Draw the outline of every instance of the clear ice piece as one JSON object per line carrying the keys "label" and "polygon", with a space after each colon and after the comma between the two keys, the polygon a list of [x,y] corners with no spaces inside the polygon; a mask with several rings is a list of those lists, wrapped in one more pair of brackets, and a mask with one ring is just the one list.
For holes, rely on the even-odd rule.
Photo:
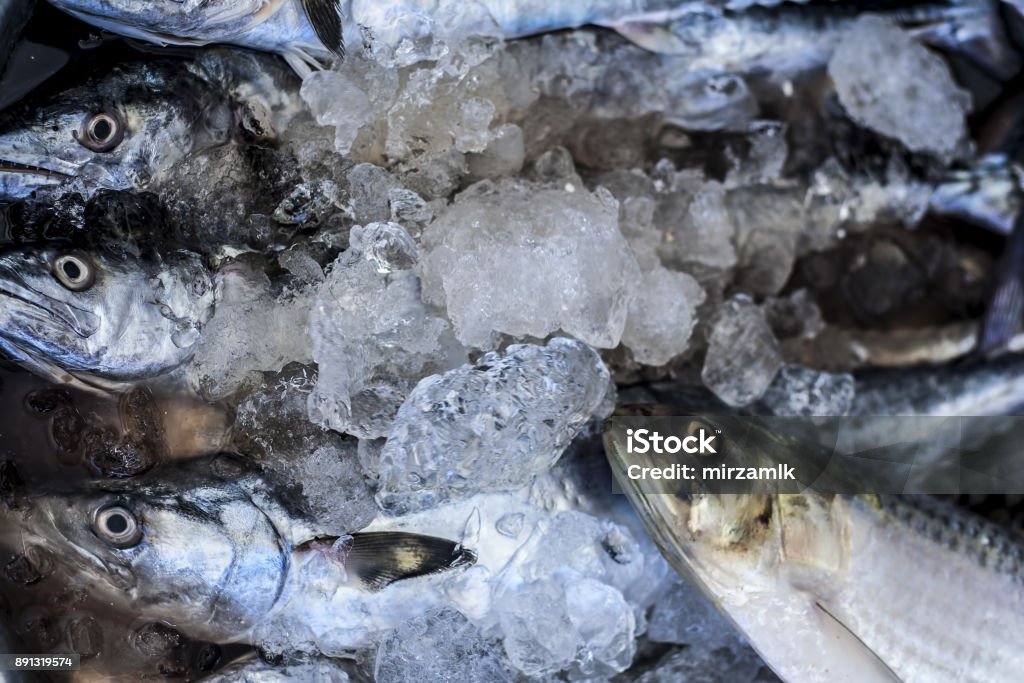
{"label": "clear ice piece", "polygon": [[610,375],[596,352],[581,342],[557,337],[545,345],[512,345],[503,353],[487,353],[478,362],[423,379],[402,405],[380,456],[378,501],[385,510],[397,514],[423,509],[480,492],[518,489],[555,463],[577,432],[601,404]]}

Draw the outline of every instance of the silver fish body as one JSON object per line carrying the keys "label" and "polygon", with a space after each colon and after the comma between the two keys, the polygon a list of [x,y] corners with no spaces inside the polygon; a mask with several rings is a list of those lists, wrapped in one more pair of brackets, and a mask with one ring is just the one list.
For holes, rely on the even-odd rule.
{"label": "silver fish body", "polygon": [[[803,6],[803,2],[681,2],[677,0],[568,0],[553,2],[538,0],[404,0],[400,3],[366,0],[221,0],[201,3],[164,0],[51,0],[55,5],[107,30],[162,44],[201,44],[221,42],[281,53],[300,74],[307,74],[319,54],[340,52],[342,35],[346,43],[391,51],[436,40],[459,40],[469,37],[515,38],[589,25],[612,28],[641,45],[655,51],[692,57],[693,70],[751,68],[772,61],[774,69],[786,70],[779,57],[821,63],[852,13],[840,3],[820,8]],[[968,50],[970,56],[1003,77],[1014,72],[1020,60],[1007,45],[996,8],[987,2],[954,0],[937,6],[907,9],[904,3],[893,3],[892,16],[939,46]]]}
{"label": "silver fish body", "polygon": [[98,252],[50,249],[17,250],[0,255],[0,347],[12,358],[36,372],[57,381],[67,381],[66,373],[78,373],[113,380],[133,379],[163,374],[189,359],[202,326],[212,314],[214,303],[213,279],[197,256],[187,252],[170,253],[161,263],[117,258]]}
{"label": "silver fish body", "polygon": [[[1016,681],[1024,663],[1017,636],[1024,623],[1024,549],[1019,539],[969,514],[929,499],[850,496],[733,494],[729,495],[654,493],[648,481],[642,491],[636,481],[620,475],[620,482],[664,555],[679,572],[701,586],[782,679],[794,683],[836,681]],[[606,450],[617,476],[642,456],[625,453],[624,434],[606,432]],[[765,456],[783,462],[794,454],[767,452]],[[772,443],[769,435],[759,443]]]}
{"label": "silver fish body", "polygon": [[77,181],[79,191],[87,195],[98,189],[143,189],[163,179],[175,163],[189,153],[226,143],[229,139],[234,116],[230,99],[222,88],[171,61],[119,65],[43,101],[29,101],[6,112],[0,120],[0,202],[25,198],[46,188]]}
{"label": "silver fish body", "polygon": [[[303,511],[288,504],[272,483],[226,458],[201,459],[179,467],[156,470],[140,480],[104,481],[66,491],[26,495],[18,508],[0,510],[0,552],[30,564],[42,557],[50,558],[51,573],[31,587],[66,581],[104,607],[105,615],[126,615],[132,622],[162,622],[192,637],[220,643],[251,642],[256,628],[279,618],[303,618],[312,603],[327,600],[334,610],[343,609],[347,595],[373,594],[393,582],[472,564],[476,556],[453,541],[398,532],[358,533],[338,538],[310,539]],[[329,632],[332,622],[313,624],[313,628]]]}

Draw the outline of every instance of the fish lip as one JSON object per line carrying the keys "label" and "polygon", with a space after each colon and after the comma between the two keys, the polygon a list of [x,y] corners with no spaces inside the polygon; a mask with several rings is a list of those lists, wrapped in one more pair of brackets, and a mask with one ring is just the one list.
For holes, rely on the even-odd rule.
{"label": "fish lip", "polygon": [[26,175],[36,175],[59,180],[71,179],[73,175],[56,170],[39,166],[11,161],[0,158],[0,173],[12,173]]}

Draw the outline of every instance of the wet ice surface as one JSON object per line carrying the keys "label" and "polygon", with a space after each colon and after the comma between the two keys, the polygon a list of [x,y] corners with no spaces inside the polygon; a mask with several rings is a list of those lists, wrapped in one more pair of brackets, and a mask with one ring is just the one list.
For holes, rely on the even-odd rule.
{"label": "wet ice surface", "polygon": [[539,339],[560,330],[596,347],[611,348],[620,341],[640,270],[618,226],[618,203],[605,191],[591,192],[570,182],[559,188],[546,188],[523,183],[506,182],[474,186],[461,195],[424,233],[425,254],[422,265],[427,300],[445,306],[461,343],[478,348],[492,348],[499,333]]}
{"label": "wet ice surface", "polygon": [[908,34],[880,18],[867,16],[859,19],[843,36],[829,64],[829,72],[836,85],[839,100],[853,119],[882,134],[899,140],[912,151],[928,152],[947,159],[960,151],[966,136],[965,116],[971,109],[971,96],[956,84],[945,61],[918,43]]}
{"label": "wet ice surface", "polygon": [[[407,529],[458,540],[480,556],[472,569],[397,584],[377,595],[354,595],[315,575],[287,614],[261,625],[252,637],[267,659],[223,671],[224,681],[283,675],[344,679],[333,657],[356,656],[359,672],[383,680],[771,681],[760,660],[705,600],[678,580],[607,481],[585,488],[586,458],[578,452],[615,405],[614,379],[690,377],[731,407],[754,407],[779,415],[845,415],[853,402],[852,376],[805,363],[798,348],[834,327],[832,304],[806,282],[851,277],[813,259],[880,225],[916,227],[930,202],[934,172],[964,151],[969,101],[942,61],[901,30],[868,17],[848,28],[828,66],[832,83],[762,82],[753,74],[692,70],[602,33],[568,32],[515,43],[411,44],[382,60],[354,51],[346,61],[279,95],[300,111],[295,121],[246,151],[222,149],[181,162],[181,175],[211,175],[209,204],[189,205],[193,184],[167,189],[166,200],[179,218],[215,205],[217,233],[246,237],[205,255],[217,289],[215,314],[195,332],[195,354],[181,371],[190,390],[232,407],[231,446],[281,480],[316,534],[336,535],[363,529]],[[223,166],[245,163],[273,171],[259,188],[240,189]],[[805,103],[824,92],[841,106],[842,127]],[[877,134],[881,141],[864,154],[856,136]],[[244,245],[268,252],[249,261]],[[588,456],[608,475],[602,452]]]}
{"label": "wet ice surface", "polygon": [[533,477],[546,471],[602,402],[610,375],[595,351],[580,342],[557,337],[544,346],[512,345],[503,353],[487,353],[478,362],[421,380],[399,410],[375,468],[379,485],[378,500],[384,510],[401,514],[461,498],[475,492],[518,489],[528,484]]}

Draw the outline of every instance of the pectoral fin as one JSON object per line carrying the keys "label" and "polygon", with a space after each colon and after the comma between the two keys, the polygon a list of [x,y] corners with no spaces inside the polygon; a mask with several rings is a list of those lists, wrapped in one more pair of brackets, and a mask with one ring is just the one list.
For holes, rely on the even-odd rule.
{"label": "pectoral fin", "polygon": [[345,53],[343,36],[342,5],[341,0],[302,0],[302,7],[316,34],[325,47],[339,57],[343,57]]}
{"label": "pectoral fin", "polygon": [[403,532],[366,532],[333,539],[316,539],[297,547],[298,551],[329,550],[343,565],[349,577],[358,581],[365,590],[378,591],[397,581],[473,565],[477,558],[476,553],[453,541],[440,538]]}
{"label": "pectoral fin", "polygon": [[819,618],[818,622],[827,644],[826,648],[835,658],[836,664],[843,663],[840,667],[843,671],[856,672],[859,681],[876,683],[901,683],[902,679],[866,644],[837,617],[818,601],[815,606]]}

